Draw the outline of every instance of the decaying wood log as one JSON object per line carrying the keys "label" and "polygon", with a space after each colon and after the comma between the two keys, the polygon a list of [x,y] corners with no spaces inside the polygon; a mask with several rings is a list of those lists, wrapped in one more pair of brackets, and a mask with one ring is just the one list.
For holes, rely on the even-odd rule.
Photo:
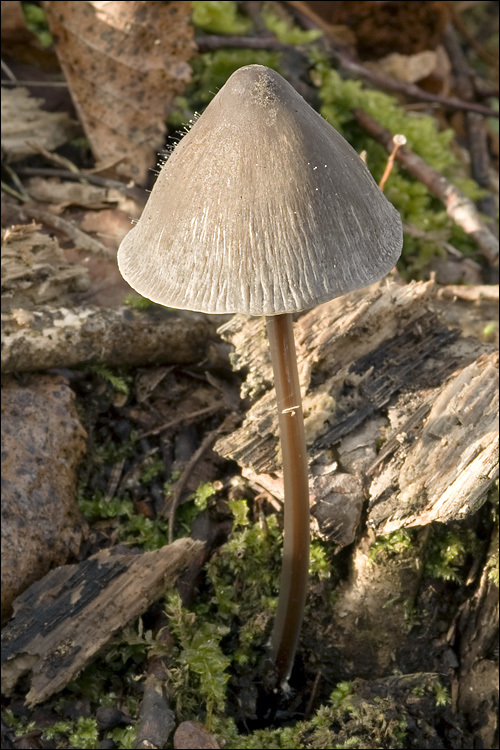
{"label": "decaying wood log", "polygon": [[59,691],[85,667],[110,640],[112,636],[144,611],[168,588],[174,585],[179,575],[199,552],[204,544],[186,537],[158,550],[136,554],[114,554],[107,548],[77,565],[63,566],[55,569],[21,595],[14,604],[14,616],[2,633],[2,693],[10,694],[21,676],[30,673],[30,688],[25,701],[30,706],[40,703]]}
{"label": "decaying wood log", "polygon": [[120,365],[135,366],[160,363],[187,364],[198,362],[203,359],[214,336],[214,326],[203,316],[181,315],[159,307],[154,307],[139,311],[125,307],[114,309],[92,307],[76,308],[45,306],[32,311],[14,311],[2,315],[2,353],[1,372],[27,371],[74,366],[95,361],[105,365]]}
{"label": "decaying wood log", "polygon": [[[385,281],[313,309],[299,318],[295,326],[310,462],[312,512],[318,521],[320,532],[343,546],[353,541],[365,498],[369,499],[368,524],[380,534],[406,526],[425,525],[433,520],[445,521],[472,513],[481,505],[499,470],[496,446],[499,435],[492,422],[498,415],[497,374],[498,356],[494,347],[449,328],[435,309],[438,288],[432,282],[404,285]],[[280,484],[270,475],[279,476],[278,430],[268,351],[263,321],[235,316],[219,332],[234,345],[233,366],[248,369],[246,394],[255,400],[240,429],[218,441],[214,449],[240,463],[248,477],[281,499]]]}

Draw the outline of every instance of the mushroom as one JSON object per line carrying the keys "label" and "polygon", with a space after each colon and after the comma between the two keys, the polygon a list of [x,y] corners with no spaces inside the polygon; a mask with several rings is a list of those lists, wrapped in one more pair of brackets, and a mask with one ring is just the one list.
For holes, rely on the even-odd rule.
{"label": "mushroom", "polygon": [[236,70],[163,165],[140,220],[119,245],[118,261],[121,274],[136,291],[157,303],[171,307],[209,313],[242,313],[266,317],[278,407],[285,495],[283,563],[276,616],[271,637],[270,653],[275,667],[276,684],[285,685],[291,673],[306,600],[309,560],[309,510],[308,467],[301,400],[291,315],[380,280],[394,267],[402,248],[402,224],[398,213],[383,195],[360,157],[338,132],[319,115],[277,72],[261,65],[249,65]]}

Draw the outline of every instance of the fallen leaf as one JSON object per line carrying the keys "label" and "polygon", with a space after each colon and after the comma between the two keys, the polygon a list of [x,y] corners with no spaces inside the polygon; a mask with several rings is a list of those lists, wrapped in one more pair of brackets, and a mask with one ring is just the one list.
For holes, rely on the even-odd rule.
{"label": "fallen leaf", "polygon": [[131,226],[131,212],[121,209],[105,209],[107,210],[94,211],[86,213],[83,217],[81,223],[81,227],[84,231],[96,233],[104,244],[117,248],[121,241],[130,230]]}
{"label": "fallen leaf", "polygon": [[10,90],[2,87],[1,111],[2,125],[2,134],[1,138],[2,148],[8,162],[15,162],[38,152],[40,147],[51,152],[75,136],[78,132],[78,127],[65,112],[56,113],[44,111],[41,107],[43,100],[31,97],[27,89],[20,87]]}
{"label": "fallen leaf", "polygon": [[56,238],[39,232],[40,226],[35,224],[11,226],[2,236],[1,270],[2,274],[2,313],[19,308],[25,310],[34,309],[39,304],[54,300],[62,304],[69,293],[86,291],[89,287],[90,283],[86,269],[79,265],[72,264],[66,260]]}
{"label": "fallen leaf", "polygon": [[117,190],[104,187],[67,181],[63,182],[56,178],[48,178],[34,177],[29,180],[28,191],[33,200],[52,204],[57,207],[58,212],[69,206],[76,206],[93,210],[109,208],[110,204],[120,204],[124,199],[123,194]]}
{"label": "fallen leaf", "polygon": [[432,50],[425,50],[408,56],[397,53],[392,53],[376,61],[367,61],[363,64],[368,68],[400,81],[408,83],[414,83],[432,74],[436,66],[437,60],[437,53]]}
{"label": "fallen leaf", "polygon": [[183,91],[192,76],[188,61],[194,53],[193,30],[190,24],[191,3],[138,1],[118,2],[68,2],[60,1],[44,3],[51,31],[57,39],[56,49],[62,69],[68,82],[75,105],[97,161],[107,165],[113,165],[116,174],[142,182],[156,162],[156,153],[165,144],[165,119],[173,106],[174,98]]}

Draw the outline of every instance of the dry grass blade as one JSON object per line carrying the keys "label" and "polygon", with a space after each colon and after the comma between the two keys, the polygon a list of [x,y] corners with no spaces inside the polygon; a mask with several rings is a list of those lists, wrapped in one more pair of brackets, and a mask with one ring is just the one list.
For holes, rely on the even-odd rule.
{"label": "dry grass blade", "polygon": [[175,96],[182,92],[191,75],[188,62],[194,50],[193,33],[190,24],[190,4],[182,2],[63,2],[45,2],[45,7],[51,31],[57,39],[57,53],[79,115],[97,160],[116,164],[115,173],[142,182],[155,162],[157,150],[164,145],[165,126],[164,121]]}

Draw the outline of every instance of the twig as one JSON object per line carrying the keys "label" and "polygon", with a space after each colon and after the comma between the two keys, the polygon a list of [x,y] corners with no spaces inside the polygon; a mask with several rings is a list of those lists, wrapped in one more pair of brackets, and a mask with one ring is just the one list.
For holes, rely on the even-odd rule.
{"label": "twig", "polygon": [[480,58],[484,60],[488,64],[498,69],[499,62],[497,58],[483,47],[468,30],[467,26],[462,19],[460,14],[454,6],[452,2],[448,7],[451,13],[451,17],[454,25],[459,32],[467,42],[475,51]]}
{"label": "twig", "polygon": [[392,170],[394,162],[397,152],[401,146],[405,145],[407,141],[405,136],[401,134],[395,134],[393,138],[394,146],[390,154],[383,174],[380,180],[379,185],[380,190],[383,191],[387,180]]}
{"label": "twig", "polygon": [[117,189],[126,194],[131,196],[137,201],[142,200],[144,204],[147,196],[143,188],[131,187],[124,183],[113,179],[101,177],[85,172],[75,172],[65,169],[38,167],[20,167],[17,173],[26,176],[59,177],[73,181],[86,180],[88,183],[112,189]]}
{"label": "twig", "polygon": [[113,251],[105,246],[100,242],[78,228],[71,222],[63,218],[37,208],[24,205],[21,210],[28,218],[32,218],[63,233],[73,241],[80,248],[86,251],[111,257],[114,255]]}
{"label": "twig", "polygon": [[50,162],[55,164],[58,166],[68,170],[83,180],[85,177],[74,163],[66,157],[62,156],[55,152],[51,152],[36,142],[30,141],[26,141],[27,145],[31,147],[34,151],[42,156]]}
{"label": "twig", "polygon": [[22,199],[21,202],[31,202],[32,198],[31,197],[26,190],[23,184],[14,170],[9,164],[5,163],[2,166],[8,174],[14,184],[21,195]]}
{"label": "twig", "polygon": [[257,0],[250,0],[241,3],[242,9],[245,14],[250,17],[253,23],[255,32],[261,35],[269,33],[261,13],[261,7],[262,3]]}
{"label": "twig", "polygon": [[2,58],[0,61],[2,71],[7,75],[10,80],[2,80],[2,85],[20,85],[10,68]]}
{"label": "twig", "polygon": [[214,413],[223,408],[224,406],[223,402],[218,402],[212,405],[195,411],[182,417],[179,417],[141,434],[138,437],[139,440],[149,436],[158,434],[170,428],[187,421],[191,421],[199,417]]}
{"label": "twig", "polygon": [[[402,146],[398,151],[395,158],[402,164],[404,168],[424,184],[445,206],[447,213],[476,243],[480,252],[493,264],[498,263],[499,247],[499,242],[484,224],[480,215],[472,201],[465,196],[463,192],[451,183],[441,174],[427,164],[406,146]],[[395,146],[391,133],[374,120],[363,110],[358,108],[353,111],[358,122],[370,136],[380,143],[390,152]]]}
{"label": "twig", "polygon": [[208,450],[214,445],[219,434],[219,430],[214,430],[207,434],[198,448],[189,460],[182,474],[177,481],[172,495],[169,501],[163,508],[161,515],[166,516],[168,511],[168,520],[169,524],[168,537],[169,545],[173,542],[175,515],[180,499],[193,470],[196,465]]}
{"label": "twig", "polygon": [[499,112],[480,104],[463,101],[457,98],[442,96],[425,91],[414,84],[401,82],[382,75],[374,70],[370,70],[352,59],[348,53],[339,47],[332,45],[330,49],[332,56],[343,69],[367,80],[379,87],[386,90],[401,94],[409,98],[437,104],[449,109],[469,111],[488,117],[499,118]]}
{"label": "twig", "polygon": [[305,712],[305,717],[308,718],[311,714],[314,703],[316,696],[320,680],[322,676],[322,672],[320,668],[315,677],[310,695]]}
{"label": "twig", "polygon": [[161,512],[162,517],[168,516],[169,527],[168,534],[169,545],[173,542],[175,515],[180,499],[193,470],[196,465],[206,452],[211,449],[222,432],[224,432],[233,424],[234,418],[234,414],[229,414],[219,427],[207,434],[200,445],[188,462],[182,474],[177,481],[171,498],[165,504]]}
{"label": "twig", "polygon": [[494,302],[498,303],[499,299],[499,289],[497,284],[492,285],[475,285],[471,286],[449,285],[440,288],[437,293],[438,298],[451,299],[459,298],[465,301],[477,303],[483,301]]}
{"label": "twig", "polygon": [[225,36],[211,35],[196,37],[195,42],[200,52],[204,52],[216,50],[222,48],[229,47],[258,50],[267,50],[271,49],[285,51],[293,49],[297,53],[297,48],[291,45],[279,42],[276,38],[270,35],[261,37]]}
{"label": "twig", "polygon": [[1,190],[6,193],[20,201],[22,204],[30,200],[22,194],[7,184],[1,181]]}
{"label": "twig", "polygon": [[[61,87],[68,88],[68,83],[65,81],[37,81],[23,80],[13,79],[11,80],[3,80],[1,85],[14,86],[41,87]],[[1,66],[4,68],[4,65]]]}
{"label": "twig", "polygon": [[[468,112],[464,114],[469,153],[471,158],[471,169],[473,177],[480,186],[486,189],[490,189],[490,162],[488,150],[487,135],[483,119],[475,113]],[[454,72],[456,89],[460,97],[465,100],[470,100],[474,99],[473,74],[469,67],[458,38],[452,26],[448,24],[443,37],[443,42]],[[478,201],[479,209],[486,215],[493,219],[496,218],[497,210],[493,196],[491,194]]]}
{"label": "twig", "polygon": [[348,50],[344,47],[340,46],[336,40],[332,39],[332,33],[329,25],[302,2],[296,2],[288,1],[287,5],[303,26],[310,29],[321,29],[325,36],[325,52],[336,61],[338,65],[346,71],[373,83],[379,88],[401,94],[412,99],[438,104],[449,109],[472,111],[487,117],[500,117],[499,112],[480,104],[463,101],[454,97],[448,97],[430,93],[413,84],[398,81],[375,71],[369,69],[354,59]]}

